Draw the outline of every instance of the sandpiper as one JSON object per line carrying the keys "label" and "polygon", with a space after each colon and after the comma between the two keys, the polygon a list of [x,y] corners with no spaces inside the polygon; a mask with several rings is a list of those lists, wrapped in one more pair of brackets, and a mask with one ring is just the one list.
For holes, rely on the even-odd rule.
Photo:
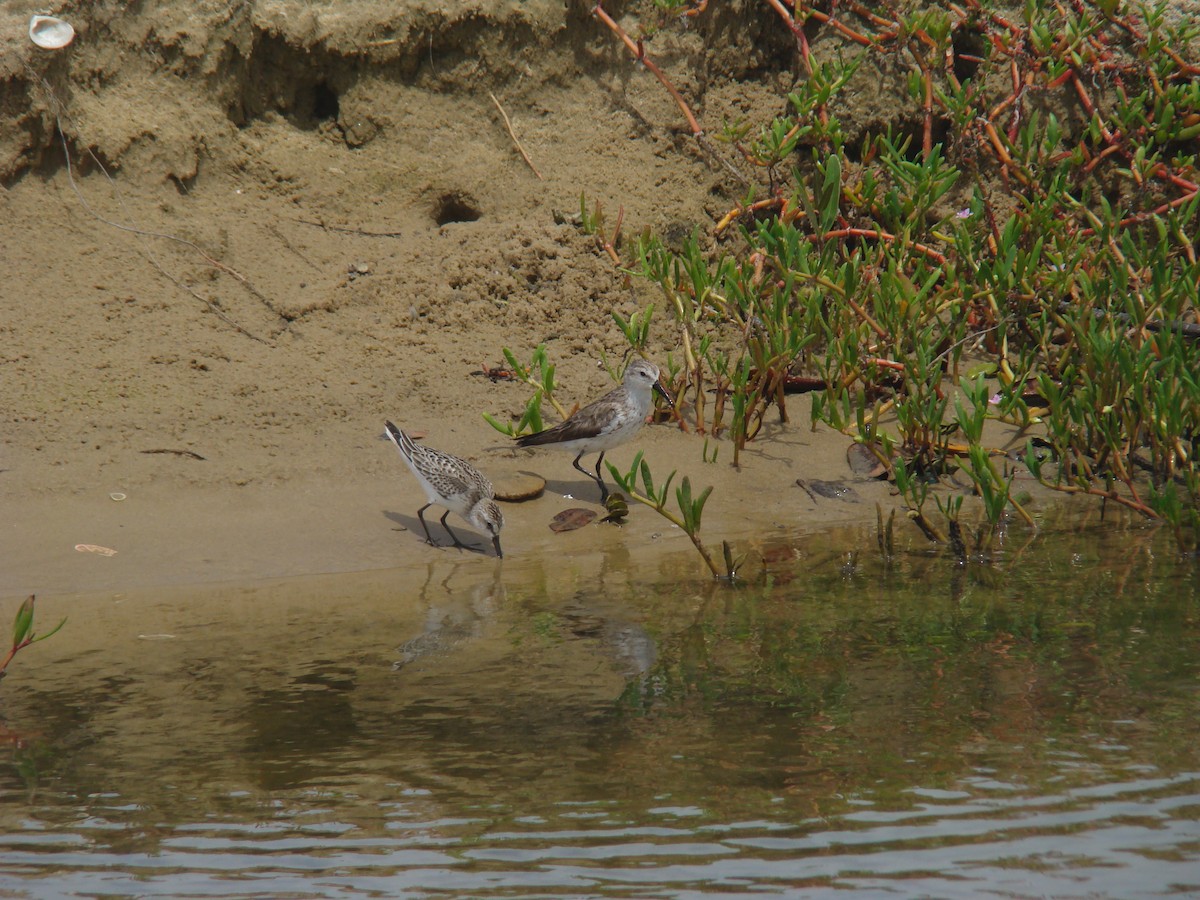
{"label": "sandpiper", "polygon": [[[578,452],[572,466],[599,484],[602,502],[607,499],[608,492],[600,472],[605,452],[631,439],[642,427],[653,406],[652,392],[656,391],[671,404],[671,398],[659,382],[659,368],[646,360],[636,357],[627,368],[621,385],[599,399],[579,410],[557,426],[532,434],[515,438],[521,448],[545,445],[551,445]],[[594,474],[581,466],[580,461],[583,455],[599,451]]]}
{"label": "sandpiper", "polygon": [[503,515],[494,500],[494,490],[490,481],[468,462],[456,456],[417,444],[403,431],[387,420],[385,424],[386,436],[395,443],[405,461],[423,489],[428,502],[417,512],[429,544],[436,546],[422,513],[435,503],[447,509],[440,521],[458,548],[466,548],[446,522],[449,512],[456,513],[475,528],[491,537],[497,556],[502,557],[500,531],[503,525]]}

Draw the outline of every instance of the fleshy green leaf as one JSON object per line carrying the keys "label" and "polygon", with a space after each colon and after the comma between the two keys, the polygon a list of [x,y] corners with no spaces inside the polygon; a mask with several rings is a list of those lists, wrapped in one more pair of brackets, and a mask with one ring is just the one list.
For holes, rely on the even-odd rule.
{"label": "fleshy green leaf", "polygon": [[13,633],[13,648],[17,647],[28,638],[33,621],[35,596],[31,594],[22,604],[14,618]]}
{"label": "fleshy green leaf", "polygon": [[499,432],[508,436],[513,436],[514,430],[512,423],[502,423],[493,416],[485,412],[482,415],[486,422]]}
{"label": "fleshy green leaf", "polygon": [[640,466],[640,472],[647,496],[652,499],[657,499],[654,490],[653,478],[648,463],[641,459]]}
{"label": "fleshy green leaf", "polygon": [[29,643],[33,643],[44,640],[58,632],[65,624],[67,620],[66,616],[50,631],[31,639]]}

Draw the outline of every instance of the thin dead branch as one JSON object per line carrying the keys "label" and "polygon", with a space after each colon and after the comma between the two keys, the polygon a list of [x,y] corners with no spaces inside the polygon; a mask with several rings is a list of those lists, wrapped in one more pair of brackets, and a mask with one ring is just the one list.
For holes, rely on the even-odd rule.
{"label": "thin dead branch", "polygon": [[521,144],[514,131],[509,117],[494,94],[489,91],[489,95],[502,117],[509,135],[517,149],[526,163],[536,176],[542,181],[543,177],[532,161],[527,153]]}

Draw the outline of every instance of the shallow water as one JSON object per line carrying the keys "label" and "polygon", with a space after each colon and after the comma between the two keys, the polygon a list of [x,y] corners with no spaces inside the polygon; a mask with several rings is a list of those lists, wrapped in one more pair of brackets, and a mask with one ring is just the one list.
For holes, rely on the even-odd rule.
{"label": "shallow water", "polygon": [[492,560],[434,553],[428,569],[155,594],[72,597],[66,630],[18,656],[0,690],[0,737],[7,738],[0,778],[0,895],[27,897],[354,897],[358,896],[651,897],[813,895],[836,889],[857,897],[1129,897],[1200,891],[1200,582],[1195,559],[1179,559],[1164,533],[1091,527],[1006,547],[990,567],[910,550],[886,566],[867,531],[795,538],[753,551],[770,561],[737,589],[708,584],[688,551],[621,553],[576,560]]}

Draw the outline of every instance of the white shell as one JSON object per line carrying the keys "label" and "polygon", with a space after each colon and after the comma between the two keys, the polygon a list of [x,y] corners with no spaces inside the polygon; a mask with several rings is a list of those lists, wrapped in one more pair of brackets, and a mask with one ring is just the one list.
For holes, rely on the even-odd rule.
{"label": "white shell", "polygon": [[51,16],[35,15],[30,18],[29,31],[30,40],[39,47],[50,50],[60,49],[70,44],[75,35],[74,29],[67,21]]}

